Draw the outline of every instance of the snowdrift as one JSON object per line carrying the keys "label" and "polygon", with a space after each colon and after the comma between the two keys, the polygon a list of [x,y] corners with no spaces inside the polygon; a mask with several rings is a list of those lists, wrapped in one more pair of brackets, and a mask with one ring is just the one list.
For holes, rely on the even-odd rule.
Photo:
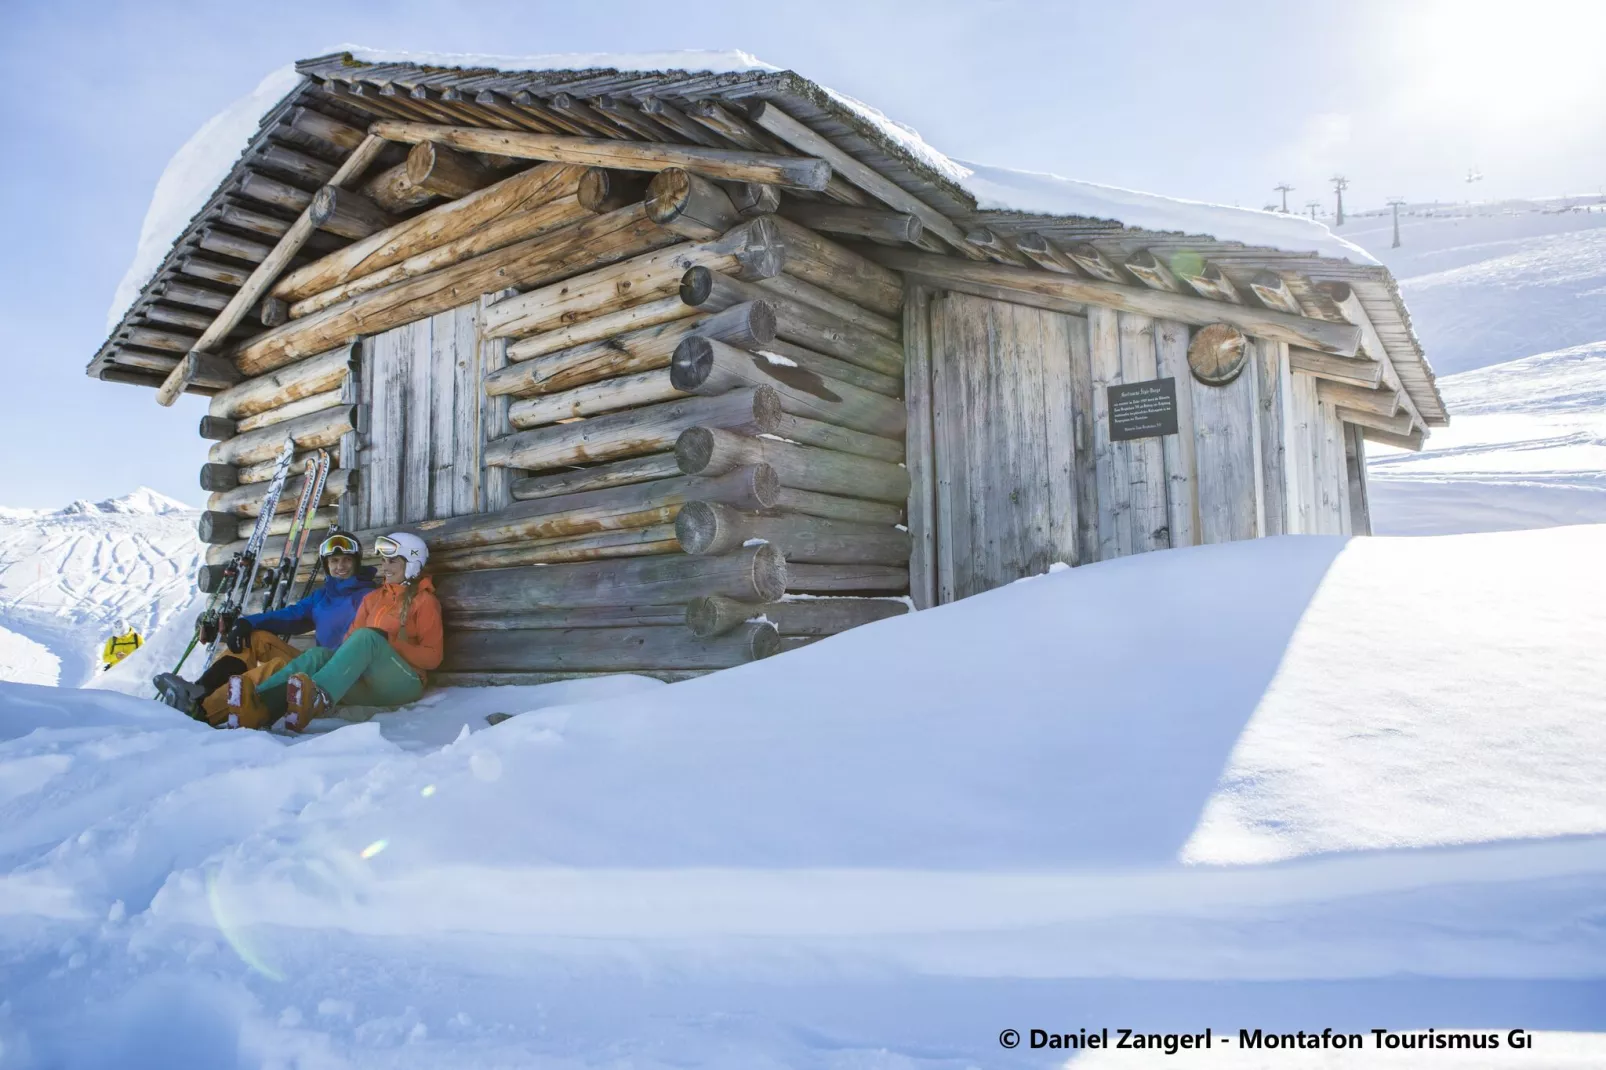
{"label": "snowdrift", "polygon": [[[1082,1021],[1159,1028],[1492,1026],[1585,1030],[1602,1026],[1606,940],[1597,919],[1606,883],[1606,702],[1598,686],[1599,637],[1606,633],[1605,527],[1424,539],[1287,538],[1149,555],[1040,577],[934,611],[873,625],[764,662],[673,686],[630,680],[435,694],[413,709],[303,740],[208,729],[127,696],[0,685],[0,986],[9,996],[0,1041],[38,1065],[504,1065],[955,1066],[996,1062],[999,1030]],[[529,711],[486,730],[490,709]]]}

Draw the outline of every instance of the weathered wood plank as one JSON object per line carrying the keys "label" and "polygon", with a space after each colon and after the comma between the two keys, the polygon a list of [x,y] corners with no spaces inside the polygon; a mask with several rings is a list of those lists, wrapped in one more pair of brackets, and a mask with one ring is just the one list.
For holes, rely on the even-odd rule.
{"label": "weathered wood plank", "polygon": [[1253,538],[1258,534],[1256,507],[1258,459],[1253,431],[1255,374],[1242,374],[1225,386],[1210,386],[1190,377],[1187,384],[1190,389],[1195,426],[1196,481],[1199,518],[1198,543],[1211,544]]}
{"label": "weathered wood plank", "polygon": [[1178,433],[1161,439],[1167,486],[1166,495],[1167,519],[1171,544],[1174,548],[1196,545],[1198,526],[1195,463],[1195,425],[1192,406],[1191,373],[1187,359],[1189,332],[1186,325],[1171,320],[1158,320],[1154,324],[1157,376],[1174,378],[1176,387]]}
{"label": "weathered wood plank", "polygon": [[910,483],[907,510],[912,546],[909,564],[911,596],[917,609],[927,609],[937,604],[935,544],[936,534],[936,506],[933,473],[935,454],[932,419],[932,390],[929,322],[931,295],[930,290],[917,284],[909,287],[905,295],[903,337],[905,360],[905,402],[908,414],[908,426],[906,432],[907,467]]}
{"label": "weathered wood plank", "polygon": [[[513,473],[506,467],[489,464],[485,452],[491,442],[510,433],[511,427],[508,420],[509,398],[492,396],[477,385],[469,396],[479,399],[480,431],[477,443],[477,463],[479,470],[479,489],[476,509],[492,513],[512,503]],[[485,319],[489,306],[511,294],[510,289],[480,297],[474,316],[474,324],[481,380],[487,379],[507,364],[507,340],[486,337]]]}
{"label": "weathered wood plank", "polygon": [[1092,399],[1094,418],[1094,456],[1097,492],[1098,539],[1095,560],[1108,560],[1129,554],[1134,543],[1130,481],[1125,470],[1123,453],[1110,436],[1108,388],[1120,382],[1119,312],[1111,308],[1089,307],[1088,312]]}
{"label": "weathered wood plank", "polygon": [[[1168,548],[1171,544],[1163,445],[1161,438],[1147,437],[1119,443],[1124,450],[1132,514],[1132,553]],[[1117,316],[1122,383],[1149,382],[1158,376],[1154,324],[1150,317],[1122,313]]]}
{"label": "weathered wood plank", "polygon": [[768,623],[743,624],[718,637],[699,638],[683,626],[478,631],[448,632],[442,665],[449,671],[595,671],[628,672],[641,670],[726,668],[771,656],[782,649],[776,628]]}

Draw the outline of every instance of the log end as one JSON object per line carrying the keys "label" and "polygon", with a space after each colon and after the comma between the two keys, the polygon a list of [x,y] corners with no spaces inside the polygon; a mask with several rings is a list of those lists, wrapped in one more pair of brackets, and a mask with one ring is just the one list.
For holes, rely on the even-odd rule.
{"label": "log end", "polygon": [[649,183],[648,176],[642,173],[617,171],[594,167],[588,169],[581,177],[577,190],[577,200],[583,208],[595,214],[604,214],[642,201]]}
{"label": "log end", "polygon": [[683,303],[693,307],[699,307],[710,298],[714,286],[713,272],[706,267],[696,266],[687,270],[681,279],[680,294]]}
{"label": "log end", "polygon": [[715,552],[715,547],[719,544],[722,527],[721,510],[711,503],[702,501],[694,501],[683,504],[676,518],[675,527],[677,539],[683,551],[693,555],[704,555]]}
{"label": "log end", "polygon": [[779,549],[769,543],[755,548],[751,562],[753,591],[764,601],[778,601],[784,596],[787,584],[787,572],[785,558]]}
{"label": "log end", "polygon": [[664,224],[672,221],[685,211],[689,203],[692,187],[689,174],[682,168],[670,167],[656,174],[648,184],[645,201],[645,210],[649,219],[655,223]]}
{"label": "log end", "polygon": [[197,527],[199,540],[208,545],[220,545],[236,541],[239,537],[240,518],[231,512],[207,511],[201,514]]}
{"label": "log end", "polygon": [[763,604],[741,602],[721,595],[712,595],[693,599],[686,605],[685,622],[689,630],[697,637],[706,639],[722,635],[763,612]]}
{"label": "log end", "polygon": [[694,392],[707,381],[712,372],[714,364],[714,351],[710,340],[692,334],[682,340],[676,347],[671,360],[671,385],[678,390]]}
{"label": "log end", "polygon": [[230,491],[239,485],[237,468],[229,465],[207,463],[202,466],[199,476],[200,489],[210,492]]}
{"label": "log end", "polygon": [[200,567],[197,573],[196,584],[201,592],[207,594],[215,593],[222,586],[227,568],[227,564],[205,564]]}
{"label": "log end", "polygon": [[223,441],[236,436],[236,423],[232,420],[208,415],[201,418],[199,429],[200,438],[213,441]]}
{"label": "log end", "polygon": [[423,141],[416,144],[409,150],[405,163],[406,174],[409,181],[416,186],[423,186],[435,168],[437,158],[436,147],[432,142]]}
{"label": "log end", "polygon": [[766,622],[752,626],[748,639],[748,649],[752,660],[761,660],[781,652],[783,644],[777,628],[772,624]]}
{"label": "log end", "polygon": [[771,278],[781,274],[785,261],[785,250],[780,231],[772,216],[760,216],[745,224],[743,241],[735,253],[741,268],[740,274],[743,279],[752,280]]}
{"label": "log end", "polygon": [[704,427],[693,427],[685,430],[678,436],[674,449],[677,465],[684,474],[693,475],[701,473],[706,470],[712,460],[715,446],[715,437],[712,431]]}

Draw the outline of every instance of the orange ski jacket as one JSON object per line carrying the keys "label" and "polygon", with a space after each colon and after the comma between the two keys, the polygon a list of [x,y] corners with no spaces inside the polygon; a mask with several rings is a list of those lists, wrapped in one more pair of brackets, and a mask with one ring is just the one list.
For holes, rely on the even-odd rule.
{"label": "orange ski jacket", "polygon": [[402,607],[408,586],[388,583],[370,593],[362,600],[347,636],[363,628],[374,628],[382,631],[393,648],[423,677],[426,670],[437,669],[443,658],[443,626],[441,609],[430,578],[426,576],[415,581],[416,591],[408,608],[404,637],[401,616]]}

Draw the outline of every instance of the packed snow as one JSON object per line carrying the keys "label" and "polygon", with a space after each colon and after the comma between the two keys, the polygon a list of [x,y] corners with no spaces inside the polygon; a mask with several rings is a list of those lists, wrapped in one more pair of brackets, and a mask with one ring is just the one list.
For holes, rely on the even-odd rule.
{"label": "packed snow", "polygon": [[187,506],[142,486],[128,495],[100,502],[77,501],[58,511],[12,510],[0,515],[0,680],[75,686],[90,681],[99,668],[100,647],[121,619],[147,637],[161,631],[191,604],[201,550],[195,531],[196,513]]}
{"label": "packed snow", "polygon": [[[938,1067],[999,1065],[1001,1029],[1416,1029],[1539,1030],[1538,1049],[1468,1063],[1445,1051],[1434,1066],[1599,1065],[1606,971],[1606,702],[1594,669],[1606,623],[1606,526],[1418,539],[1284,538],[1154,554],[1050,574],[927,612],[881,622],[763,662],[672,686],[626,677],[534,688],[441,692],[418,706],[301,739],[208,729],[153,703],[119,695],[0,685],[0,1038],[18,1065]],[[1021,1048],[1010,1064],[1062,1066],[1065,1055]],[[1263,1066],[1339,1065],[1284,1056]],[[491,729],[485,712],[523,712]]]}

